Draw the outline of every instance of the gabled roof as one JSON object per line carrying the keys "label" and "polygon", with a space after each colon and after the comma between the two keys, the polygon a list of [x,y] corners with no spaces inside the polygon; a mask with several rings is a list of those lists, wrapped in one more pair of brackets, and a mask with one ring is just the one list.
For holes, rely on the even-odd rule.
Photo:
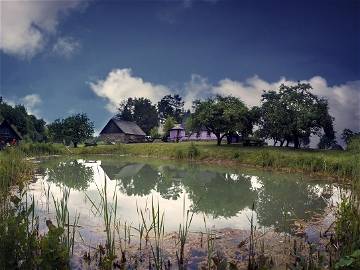
{"label": "gabled roof", "polygon": [[4,126],[2,125],[7,125],[8,127],[12,129],[12,130],[18,137],[18,139],[22,139],[22,135],[21,134],[14,125],[9,123],[7,120],[3,120],[0,124],[0,127]]}
{"label": "gabled roof", "polygon": [[139,135],[144,136],[146,135],[142,129],[134,122],[127,121],[121,120],[115,117],[114,117],[108,122],[112,121],[123,133],[133,135]]}
{"label": "gabled roof", "polygon": [[183,124],[175,124],[174,127],[173,127],[169,130],[184,130],[183,126],[181,125]]}

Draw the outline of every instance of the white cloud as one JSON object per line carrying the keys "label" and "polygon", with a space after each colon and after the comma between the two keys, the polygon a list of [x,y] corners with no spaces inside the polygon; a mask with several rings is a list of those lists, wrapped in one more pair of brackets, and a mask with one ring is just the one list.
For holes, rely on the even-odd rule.
{"label": "white cloud", "polygon": [[0,4],[1,14],[0,49],[5,53],[25,58],[30,58],[43,49],[46,43],[49,34],[54,34],[59,23],[60,16],[65,14],[72,10],[81,6],[82,0],[76,0],[58,1],[54,0],[42,1],[33,1],[29,0],[23,1],[1,1]]}
{"label": "white cloud", "polygon": [[59,37],[53,47],[53,52],[57,55],[68,59],[70,58],[80,49],[81,45],[80,45],[79,41],[78,41],[71,37]]}
{"label": "white cloud", "polygon": [[28,113],[36,116],[39,117],[39,113],[40,113],[39,109],[37,108],[42,102],[42,101],[41,97],[37,94],[30,94],[25,96],[20,99],[20,103],[24,105],[28,112]]}
{"label": "white cloud", "polygon": [[159,101],[162,97],[170,92],[166,86],[153,84],[149,82],[145,82],[142,78],[133,76],[131,70],[132,69],[113,69],[108,75],[105,80],[99,80],[96,82],[90,82],[90,86],[94,93],[101,97],[106,99],[108,103],[106,107],[109,111],[115,113],[121,101],[130,97],[142,97],[149,98],[153,102]]}

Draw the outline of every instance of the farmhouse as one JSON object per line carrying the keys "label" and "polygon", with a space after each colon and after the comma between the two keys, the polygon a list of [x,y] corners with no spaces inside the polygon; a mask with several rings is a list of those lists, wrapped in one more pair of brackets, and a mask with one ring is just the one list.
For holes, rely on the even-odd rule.
{"label": "farmhouse", "polygon": [[0,142],[5,143],[17,142],[22,139],[22,138],[21,134],[17,131],[16,127],[8,122],[9,121],[4,120],[0,125]]}
{"label": "farmhouse", "polygon": [[106,141],[112,142],[131,143],[141,142],[145,142],[145,134],[143,130],[134,122],[132,122],[121,120],[113,116],[105,126],[100,133],[100,138]]}
{"label": "farmhouse", "polygon": [[216,137],[213,133],[209,132],[204,128],[203,128],[198,132],[186,135],[185,129],[184,128],[182,124],[177,124],[171,129],[170,130],[170,138],[169,136],[170,141],[183,141],[187,140],[196,141],[198,140],[201,141],[216,140]]}

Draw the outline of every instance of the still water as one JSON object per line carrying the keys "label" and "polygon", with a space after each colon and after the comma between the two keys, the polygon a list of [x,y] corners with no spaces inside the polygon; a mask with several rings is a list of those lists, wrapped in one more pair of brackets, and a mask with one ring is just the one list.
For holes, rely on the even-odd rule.
{"label": "still water", "polygon": [[[258,228],[263,227],[272,227],[280,231],[288,231],[291,223],[296,219],[308,219],[315,214],[322,213],[327,205],[334,203],[338,200],[338,191],[335,185],[323,180],[313,179],[301,174],[286,174],[246,168],[236,168],[148,159],[137,159],[125,157],[98,156],[79,159],[59,159],[53,158],[39,161],[37,181],[30,186],[30,193],[34,196],[36,203],[36,211],[40,218],[40,228],[45,229],[45,219],[55,220],[55,213],[53,200],[61,199],[64,188],[68,188],[70,192],[68,203],[71,220],[76,215],[80,215],[79,226],[79,233],[86,242],[96,243],[104,238],[103,218],[95,210],[94,204],[100,206],[100,191],[106,182],[108,203],[114,207],[114,194],[117,194],[117,216],[121,221],[136,227],[140,221],[137,208],[144,209],[147,204],[149,208],[152,199],[160,204],[160,208],[165,214],[165,231],[178,231],[179,223],[183,221],[183,204],[185,199],[185,207],[195,213],[191,227],[191,231],[204,230],[204,216],[208,225],[216,229],[228,228],[249,229],[249,219],[253,213]],[[254,202],[255,212],[251,210]]]}

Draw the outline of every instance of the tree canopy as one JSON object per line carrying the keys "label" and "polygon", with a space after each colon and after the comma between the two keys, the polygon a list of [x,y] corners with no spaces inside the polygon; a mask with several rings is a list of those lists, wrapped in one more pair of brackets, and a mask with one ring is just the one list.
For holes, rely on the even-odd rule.
{"label": "tree canopy", "polygon": [[162,98],[158,103],[158,107],[159,117],[162,124],[163,124],[168,117],[170,117],[174,118],[177,123],[181,122],[184,115],[184,102],[182,99],[182,97],[177,94],[173,95],[167,95]]}
{"label": "tree canopy", "polygon": [[90,120],[86,114],[82,113],[83,114],[76,114],[68,117],[64,119],[57,119],[52,123],[48,125],[49,133],[53,141],[57,141],[59,142],[64,141],[69,142],[71,141],[76,148],[78,144],[84,141],[92,136],[94,132],[94,124]]}
{"label": "tree canopy", "polygon": [[192,117],[192,125],[201,128],[205,128],[208,132],[212,132],[217,138],[217,144],[220,145],[223,137],[228,136],[236,132],[247,134],[251,132],[252,124],[250,129],[249,118],[249,111],[245,104],[238,98],[230,96],[225,97],[217,96],[214,98],[210,98],[205,101],[195,101],[194,104],[195,111]]}
{"label": "tree canopy", "polygon": [[30,140],[39,142],[46,141],[47,137],[45,125],[46,124],[43,119],[39,119],[35,116],[28,113],[26,109],[23,105],[18,105],[12,106],[8,104],[0,97],[0,122],[6,119],[10,124],[14,125],[24,138]]}
{"label": "tree canopy", "polygon": [[118,109],[118,117],[123,120],[128,121],[136,122],[142,129],[146,134],[149,134],[151,129],[159,125],[158,112],[156,106],[152,104],[150,100],[146,98],[128,98],[127,100],[123,101]]}
{"label": "tree canopy", "polygon": [[260,116],[258,122],[260,129],[260,134],[265,138],[274,140],[274,146],[278,141],[282,147],[286,140],[286,145],[293,143],[295,148],[299,148],[301,144],[305,145],[309,144],[311,135],[317,135],[322,137],[322,144],[325,148],[331,145],[335,140],[335,133],[333,127],[333,118],[329,115],[328,108],[328,103],[326,99],[320,98],[310,92],[312,88],[310,84],[306,83],[299,83],[293,86],[281,85],[278,92],[272,91],[265,91],[262,95],[262,104],[260,108]]}

